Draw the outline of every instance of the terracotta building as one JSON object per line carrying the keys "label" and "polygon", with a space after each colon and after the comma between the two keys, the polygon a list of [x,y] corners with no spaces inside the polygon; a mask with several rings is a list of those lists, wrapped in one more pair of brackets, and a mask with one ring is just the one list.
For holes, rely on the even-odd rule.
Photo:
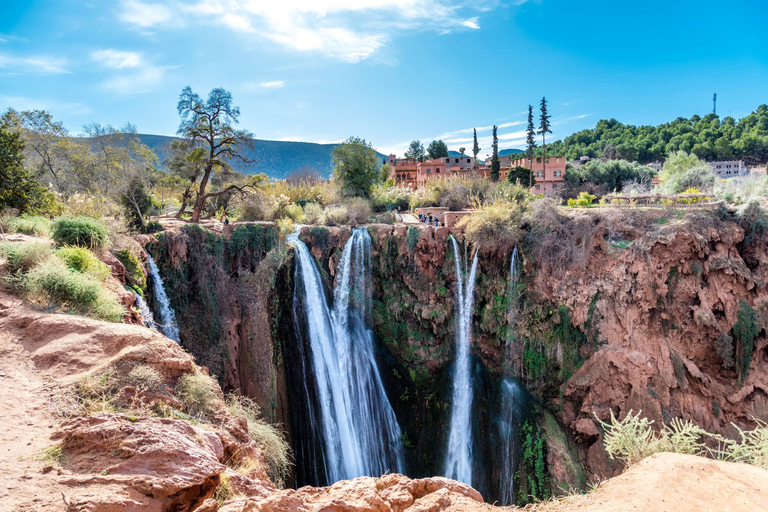
{"label": "terracotta building", "polygon": [[419,188],[423,187],[426,182],[432,179],[438,178],[442,178],[448,175],[446,171],[446,163],[441,159],[430,159],[416,164],[417,168],[417,187]]}
{"label": "terracotta building", "polygon": [[511,167],[521,166],[533,170],[536,184],[533,191],[538,194],[545,194],[550,192],[559,186],[564,182],[567,161],[565,157],[546,157],[546,177],[544,174],[544,169],[545,163],[541,157],[534,157],[533,159],[523,158],[511,161]]}
{"label": "terracotta building", "polygon": [[397,159],[395,155],[389,155],[388,162],[391,168],[390,173],[390,178],[394,181],[396,186],[417,189],[417,167],[418,161],[415,159]]}

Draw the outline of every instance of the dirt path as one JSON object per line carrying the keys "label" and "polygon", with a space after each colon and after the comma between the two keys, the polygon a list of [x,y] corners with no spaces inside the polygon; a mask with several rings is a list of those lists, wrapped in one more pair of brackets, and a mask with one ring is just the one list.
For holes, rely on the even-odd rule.
{"label": "dirt path", "polygon": [[16,340],[9,336],[4,329],[0,337],[0,405],[3,416],[0,427],[0,512],[14,512],[42,510],[65,510],[62,493],[66,486],[58,484],[57,468],[46,470],[50,465],[35,459],[35,455],[53,444],[49,438],[58,422],[48,411],[47,401],[56,383],[45,378],[32,362],[28,354]]}

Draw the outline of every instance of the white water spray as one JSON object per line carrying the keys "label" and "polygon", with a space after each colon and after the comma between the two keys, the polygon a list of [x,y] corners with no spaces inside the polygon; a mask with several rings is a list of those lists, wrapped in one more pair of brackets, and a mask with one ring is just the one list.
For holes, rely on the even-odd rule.
{"label": "white water spray", "polygon": [[148,305],[144,299],[137,293],[135,293],[136,303],[145,326],[151,329],[155,329],[155,325],[153,315]]}
{"label": "white water spray", "polygon": [[466,253],[462,260],[455,237],[451,237],[455,261],[457,288],[456,298],[456,360],[453,378],[452,410],[451,414],[448,447],[447,448],[444,476],[472,485],[472,445],[473,437],[471,416],[473,399],[470,359],[470,353],[474,289],[478,258],[477,250],[467,276]]}
{"label": "white water spray", "polygon": [[499,494],[502,507],[514,505],[515,500],[514,479],[514,474],[517,464],[519,447],[518,442],[518,432],[521,420],[522,390],[518,382],[510,378],[505,378],[501,383],[501,413],[499,419],[499,433],[500,437],[499,456],[500,469],[499,482]]}
{"label": "white water spray", "polygon": [[323,443],[322,449],[326,480],[330,483],[365,475],[378,477],[388,471],[402,472],[403,466],[400,428],[385,392],[374,356],[373,336],[370,329],[371,315],[370,236],[365,228],[355,228],[343,251],[338,270],[333,309],[329,308],[318,268],[307,247],[298,237],[298,230],[287,238],[296,251],[296,280],[297,294],[302,292],[311,354],[311,363],[320,404],[318,404]]}
{"label": "white water spray", "polygon": [[158,268],[150,254],[146,254],[150,269],[150,274],[153,284],[154,296],[157,306],[160,318],[159,326],[165,336],[179,343],[179,332],[174,311],[166,294],[161,276],[159,274]]}

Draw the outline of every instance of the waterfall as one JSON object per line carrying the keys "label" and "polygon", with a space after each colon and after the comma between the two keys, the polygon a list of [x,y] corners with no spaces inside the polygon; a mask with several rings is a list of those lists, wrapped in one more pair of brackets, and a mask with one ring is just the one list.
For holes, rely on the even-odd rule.
{"label": "waterfall", "polygon": [[[344,248],[338,268],[337,282],[333,298],[333,308],[329,307],[320,273],[307,247],[298,237],[299,230],[288,237],[296,254],[294,312],[296,325],[301,334],[300,312],[304,314],[309,348],[308,355],[302,346],[297,351],[310,362],[299,361],[296,371],[305,373],[307,380],[312,378],[313,390],[305,386],[307,401],[315,400],[315,404],[305,404],[306,412],[316,423],[313,428],[321,430],[321,434],[314,437],[322,442],[322,447],[302,445],[301,451],[321,455],[318,463],[324,470],[326,483],[363,476],[380,476],[386,471],[403,471],[401,432],[389,400],[386,395],[374,356],[374,342],[371,330],[371,295],[370,238],[366,228],[356,228]],[[306,366],[311,366],[313,376],[306,375]],[[303,311],[297,311],[297,305],[303,305]],[[304,339],[300,333],[299,343]]]}
{"label": "waterfall", "polygon": [[[500,413],[498,418],[499,446],[498,456],[499,470],[499,498],[502,506],[509,506],[514,505],[515,496],[514,491],[514,474],[516,469],[519,453],[519,428],[521,420],[522,396],[522,390],[518,382],[514,379],[506,377],[500,382]],[[515,341],[513,329],[515,324],[517,309],[517,292],[516,287],[519,274],[519,260],[517,248],[515,247],[511,256],[508,294],[509,304],[507,315],[508,330],[507,349],[507,358],[510,359],[511,349]]]}
{"label": "waterfall", "polygon": [[455,341],[456,339],[456,359],[453,380],[452,408],[448,444],[445,467],[445,476],[472,485],[472,444],[473,440],[471,415],[473,398],[470,364],[470,352],[474,289],[478,258],[476,250],[468,276],[466,265],[466,253],[462,260],[456,240],[451,236],[455,262],[457,288]]}
{"label": "waterfall", "polygon": [[153,316],[151,310],[146,302],[138,293],[135,293],[135,297],[139,310],[141,316],[144,322],[145,326],[151,329],[155,329],[155,325]]}
{"label": "waterfall", "polygon": [[499,421],[499,435],[500,443],[498,455],[500,467],[499,480],[499,495],[502,507],[514,505],[515,498],[514,489],[514,475],[517,465],[519,453],[519,427],[521,422],[522,394],[522,389],[517,381],[508,377],[501,380],[501,403]]}
{"label": "waterfall", "polygon": [[151,255],[148,253],[146,254],[150,269],[150,274],[153,284],[154,296],[160,318],[159,326],[161,331],[170,339],[179,342],[179,332],[174,311],[166,294],[162,279],[159,274],[158,269]]}

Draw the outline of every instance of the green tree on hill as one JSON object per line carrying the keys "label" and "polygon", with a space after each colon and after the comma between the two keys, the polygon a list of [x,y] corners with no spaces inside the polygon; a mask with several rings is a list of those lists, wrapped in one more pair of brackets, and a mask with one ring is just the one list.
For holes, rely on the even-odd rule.
{"label": "green tree on hill", "polygon": [[530,182],[532,187],[534,181],[532,167],[532,160],[536,147],[536,142],[535,138],[536,132],[533,115],[532,105],[529,105],[528,110],[528,120],[526,132],[526,137],[527,157],[529,161],[529,184]]}
{"label": "green tree on hill", "polygon": [[351,137],[334,148],[332,154],[332,161],[334,168],[334,178],[340,181],[343,196],[353,196],[370,197],[372,187],[376,184],[379,178],[380,167],[378,158],[372,146],[363,139],[356,137]]}
{"label": "green tree on hill", "polygon": [[430,144],[427,149],[428,154],[430,159],[435,159],[449,156],[448,149],[447,145],[441,140],[433,140]]}
{"label": "green tree on hill", "polygon": [[192,222],[198,222],[208,200],[214,199],[218,196],[235,192],[243,193],[248,185],[231,184],[216,192],[210,192],[208,188],[214,173],[225,174],[231,172],[230,162],[234,159],[246,162],[251,162],[245,155],[244,148],[253,146],[252,137],[248,131],[235,129],[240,113],[239,107],[233,105],[231,93],[221,88],[213,89],[205,101],[188,86],[182,90],[177,107],[181,120],[177,133],[189,141],[194,147],[203,149],[200,178],[195,195],[192,217]]}
{"label": "green tree on hill", "polygon": [[529,168],[521,166],[517,166],[510,169],[507,174],[507,181],[513,184],[518,183],[522,186],[532,188],[535,184],[535,180]]}
{"label": "green tree on hill", "polygon": [[497,127],[495,124],[492,129],[492,155],[490,176],[492,181],[498,181],[500,174],[500,165],[498,151]]}
{"label": "green tree on hill", "polygon": [[551,130],[550,116],[547,110],[547,102],[545,97],[543,97],[540,104],[540,121],[538,134],[542,135],[542,174],[545,187],[546,189],[546,140],[545,138],[547,133],[552,133]]}
{"label": "green tree on hill", "polygon": [[423,161],[425,157],[425,151],[422,143],[418,140],[413,140],[410,144],[409,149],[405,153],[405,158],[411,159],[415,159],[419,161]]}

